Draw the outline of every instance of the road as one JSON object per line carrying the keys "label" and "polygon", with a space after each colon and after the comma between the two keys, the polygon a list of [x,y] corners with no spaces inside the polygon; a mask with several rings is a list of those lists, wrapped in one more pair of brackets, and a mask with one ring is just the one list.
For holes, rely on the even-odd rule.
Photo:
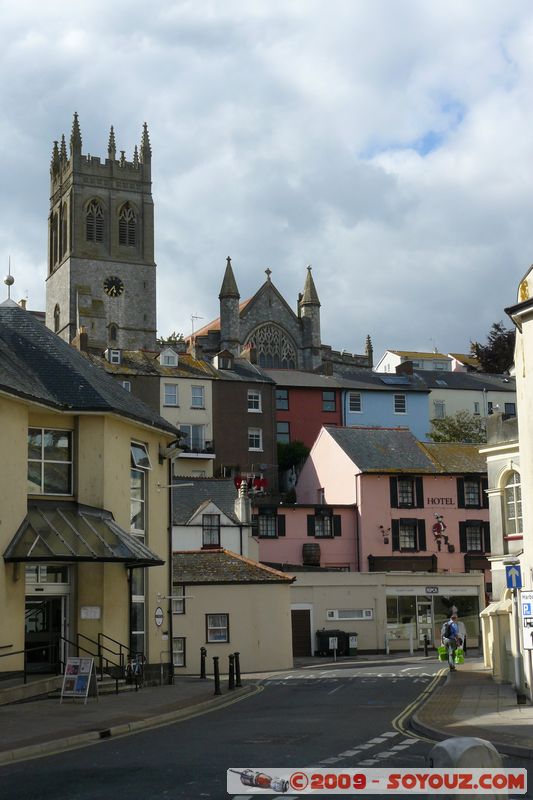
{"label": "road", "polygon": [[[243,768],[354,767],[423,767],[432,743],[404,734],[393,721],[431,684],[439,664],[416,659],[303,669],[262,680],[262,691],[250,698],[220,710],[175,724],[103,742],[81,749],[0,769],[0,797],[4,800],[135,800],[226,800],[226,769],[233,767]],[[241,800],[259,796],[247,794],[245,786],[235,798]],[[524,761],[507,760],[505,766],[528,766]],[[288,800],[297,796],[291,793],[280,795]]]}

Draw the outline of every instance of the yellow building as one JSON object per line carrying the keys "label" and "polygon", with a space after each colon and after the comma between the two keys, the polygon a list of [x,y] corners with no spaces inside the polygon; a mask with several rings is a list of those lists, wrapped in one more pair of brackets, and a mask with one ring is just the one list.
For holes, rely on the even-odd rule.
{"label": "yellow building", "polygon": [[21,674],[26,663],[29,672],[58,672],[68,655],[101,654],[109,666],[126,662],[129,654],[140,652],[146,657],[146,670],[159,676],[161,662],[169,668],[172,647],[171,612],[168,597],[172,594],[169,560],[168,462],[177,433],[175,428],[11,300],[0,304],[0,464],[0,578],[0,674]]}

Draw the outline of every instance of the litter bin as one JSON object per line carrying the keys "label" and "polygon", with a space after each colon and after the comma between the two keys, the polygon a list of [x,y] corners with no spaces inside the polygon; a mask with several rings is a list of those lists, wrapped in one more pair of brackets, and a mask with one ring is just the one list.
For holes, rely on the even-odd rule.
{"label": "litter bin", "polygon": [[344,656],[348,654],[348,636],[345,631],[337,630],[329,630],[324,629],[316,631],[317,641],[317,655],[322,656],[334,656],[334,649],[333,645],[336,643],[336,651],[338,656]]}
{"label": "litter bin", "polygon": [[358,640],[358,633],[348,633],[348,651],[350,656],[357,656]]}

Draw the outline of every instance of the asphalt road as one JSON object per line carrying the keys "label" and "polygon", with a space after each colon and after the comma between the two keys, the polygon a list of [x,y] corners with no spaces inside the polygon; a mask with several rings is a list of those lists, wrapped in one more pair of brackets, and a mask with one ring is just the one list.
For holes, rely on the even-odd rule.
{"label": "asphalt road", "polygon": [[[423,767],[432,743],[408,736],[392,724],[394,719],[426,689],[439,667],[438,663],[407,659],[403,662],[304,669],[263,681],[263,689],[259,694],[226,708],[182,722],[121,738],[104,741],[89,747],[0,769],[0,800],[146,800],[227,800],[226,775],[227,768],[278,769],[283,770],[312,766],[339,768],[368,767]],[[248,794],[244,785],[241,794],[233,796],[242,800],[259,796]],[[508,761],[504,766],[529,766],[517,759]],[[288,800],[298,796],[290,793],[280,795]]]}

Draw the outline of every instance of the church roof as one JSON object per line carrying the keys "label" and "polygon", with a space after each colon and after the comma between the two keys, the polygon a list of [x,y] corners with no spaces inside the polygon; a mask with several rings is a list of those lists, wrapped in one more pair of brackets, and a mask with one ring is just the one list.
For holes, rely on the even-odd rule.
{"label": "church roof", "polygon": [[[220,317],[219,317],[209,323],[198,330],[194,332],[194,337],[207,335],[211,331],[220,331],[220,326],[221,324]],[[243,311],[251,301],[254,298],[249,298],[239,303],[239,314]],[[184,337],[186,341],[190,341],[193,336]]]}
{"label": "church roof", "polygon": [[30,313],[17,306],[13,307],[2,304],[0,308],[0,389],[17,396],[35,401],[56,409],[74,412],[83,411],[120,414],[140,422],[176,434],[176,428],[140,400],[122,388],[120,384],[45,326]]}

